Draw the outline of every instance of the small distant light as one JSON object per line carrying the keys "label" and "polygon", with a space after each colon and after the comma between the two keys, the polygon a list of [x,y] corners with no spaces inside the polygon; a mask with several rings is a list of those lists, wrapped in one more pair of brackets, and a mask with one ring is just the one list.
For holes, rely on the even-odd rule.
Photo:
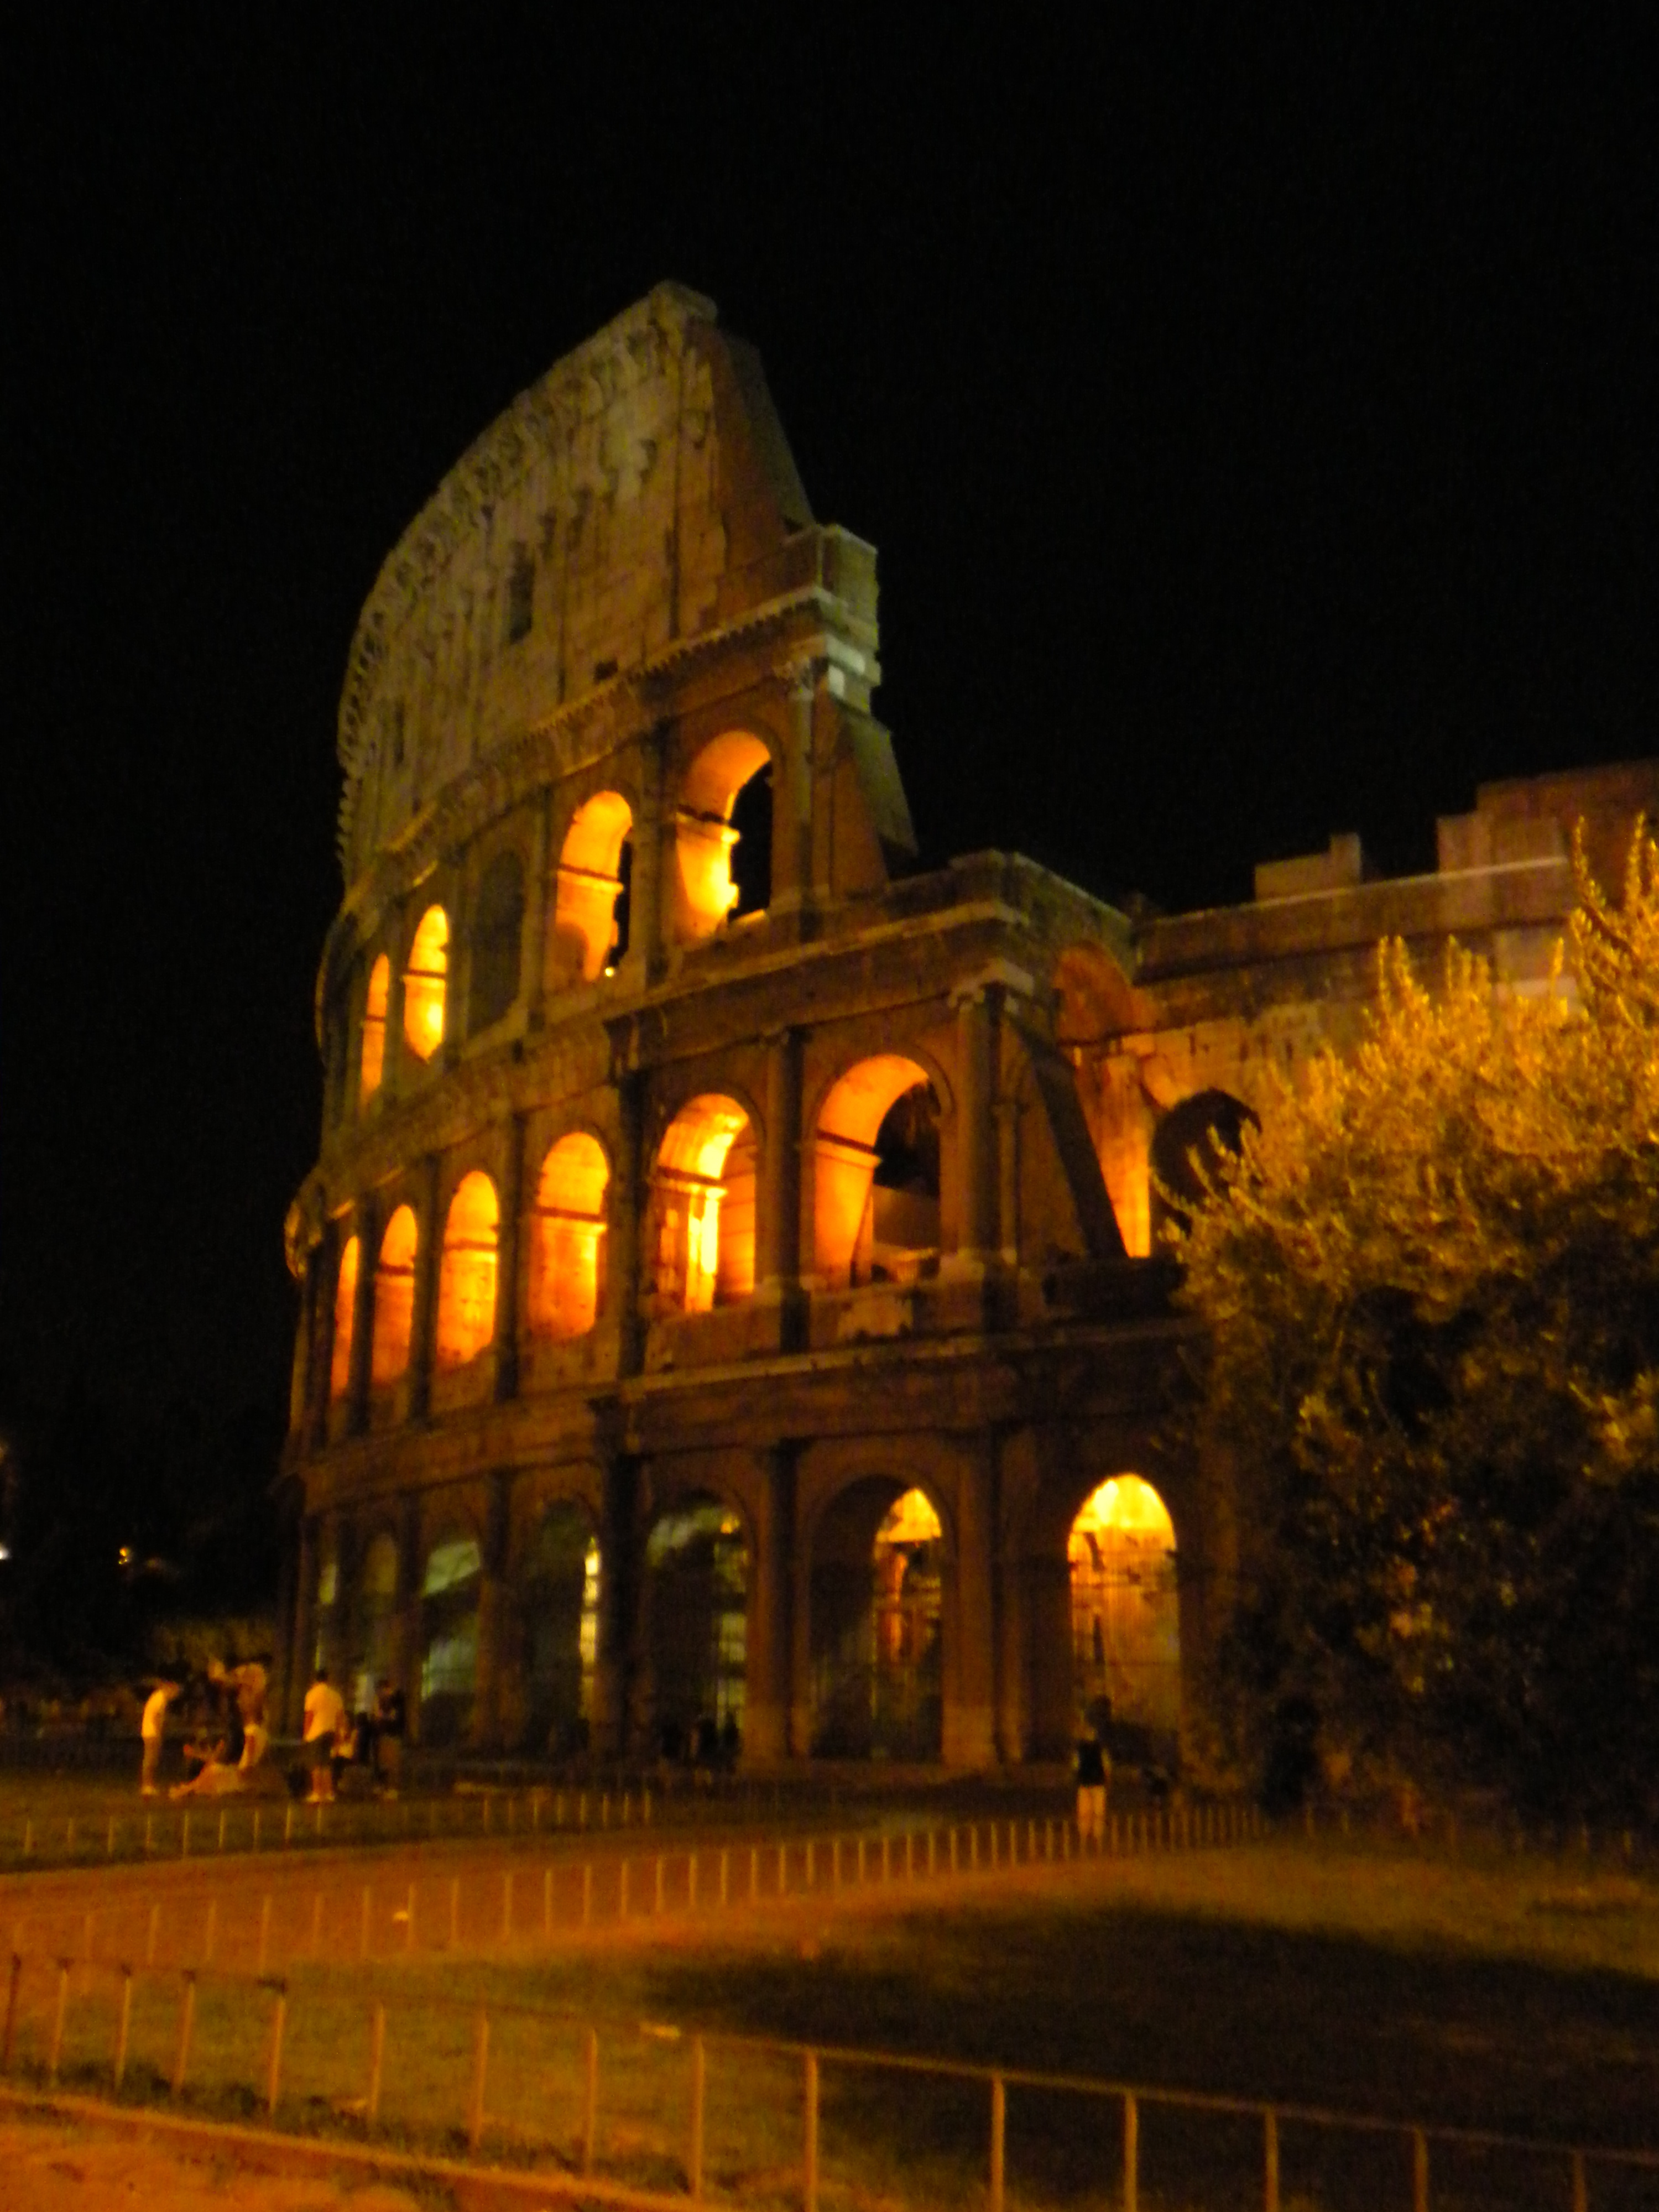
{"label": "small distant light", "polygon": [[133,1553],[131,1547],[124,1546],[119,1548],[118,1555],[118,1564],[123,1567],[130,1566],[133,1561]]}
{"label": "small distant light", "polygon": [[608,978],[614,976],[617,971],[615,963],[605,964],[603,972],[604,975]]}

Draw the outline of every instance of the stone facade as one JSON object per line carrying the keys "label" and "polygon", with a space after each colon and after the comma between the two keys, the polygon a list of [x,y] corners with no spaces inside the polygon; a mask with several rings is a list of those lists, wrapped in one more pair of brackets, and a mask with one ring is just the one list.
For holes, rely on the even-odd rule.
{"label": "stone facade", "polygon": [[1153,1243],[1152,1164],[1178,1185],[1187,1148],[1228,1113],[1267,1103],[1266,1075],[1357,1026],[1382,933],[1474,943],[1520,988],[1542,978],[1572,894],[1565,840],[1580,813],[1605,858],[1659,790],[1650,768],[1482,791],[1473,816],[1442,824],[1439,872],[1403,883],[1369,880],[1356,840],[1262,871],[1249,908],[1133,920],[1021,859],[986,853],[921,872],[890,735],[871,711],[879,673],[874,550],[812,517],[756,359],[693,294],[663,286],[548,373],[466,454],[386,562],[353,641],[341,713],[343,902],[319,975],[325,1134],[287,1226],[303,1305],[293,1376],[283,1657],[291,1720],[312,1664],[404,1683],[416,1734],[486,1747],[638,1752],[674,1731],[727,1728],[753,1763],[885,1748],[968,1768],[1057,1757],[1071,1736],[1081,1668],[1072,1592],[1079,1512],[1109,1478],[1140,1475],[1162,1498],[1180,1571],[1168,1597],[1168,1635],[1189,1668],[1225,1595],[1231,1546],[1224,1482],[1159,1455],[1159,1419],[1178,1379],[1182,1333]]}

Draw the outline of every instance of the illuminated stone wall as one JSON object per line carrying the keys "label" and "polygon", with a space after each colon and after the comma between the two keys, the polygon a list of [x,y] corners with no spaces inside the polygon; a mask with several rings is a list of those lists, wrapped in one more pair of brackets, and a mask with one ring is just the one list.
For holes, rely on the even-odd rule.
{"label": "illuminated stone wall", "polygon": [[[318,976],[324,1136],[287,1224],[301,1302],[288,1451],[287,1717],[319,1655],[353,1689],[385,1669],[405,1686],[416,1740],[576,1757],[732,1748],[750,1762],[883,1753],[969,1767],[1064,1756],[1086,1700],[1110,1677],[1166,1740],[1225,1595],[1233,1546],[1226,1471],[1164,1462],[1153,1440],[1182,1342],[1154,1236],[1149,1164],[1186,1131],[1265,1104],[1263,1075],[1354,1030],[1384,928],[1429,945],[1454,927],[1529,981],[1570,897],[1553,812],[1485,792],[1471,823],[1443,825],[1442,872],[1407,886],[1369,882],[1355,846],[1266,872],[1258,902],[1220,915],[1131,918],[1022,859],[987,853],[921,872],[892,741],[872,710],[879,671],[874,550],[811,515],[757,361],[694,294],[662,287],[562,362],[480,436],[386,559],[352,645],[340,718],[343,897]],[[1123,1477],[1157,1493],[1133,1551],[1078,1516]],[[1612,848],[1636,787],[1603,793],[1597,836]]]}

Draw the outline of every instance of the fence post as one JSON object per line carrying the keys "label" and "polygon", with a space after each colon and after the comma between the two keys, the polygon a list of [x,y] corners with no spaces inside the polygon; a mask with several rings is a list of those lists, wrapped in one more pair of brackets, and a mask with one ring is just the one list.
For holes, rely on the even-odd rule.
{"label": "fence post", "polygon": [[133,1974],[130,1966],[122,1966],[122,1989],[118,2018],[116,2039],[112,2063],[112,2090],[118,2096],[123,2085],[126,2064],[130,2032]]}
{"label": "fence post", "polygon": [[1005,2180],[1006,2118],[1006,2086],[1002,2076],[993,2075],[991,2088],[991,2110],[988,2212],[1003,2212]]}
{"label": "fence post", "polygon": [[1588,2190],[1584,2160],[1583,2152],[1574,2151],[1571,2154],[1571,2193],[1572,2212],[1589,2212]]}
{"label": "fence post", "polygon": [[286,1983],[278,1983],[276,1990],[271,2027],[266,2087],[266,2108],[268,2116],[274,2116],[278,2102],[287,2003]]}
{"label": "fence post", "polygon": [[694,2202],[701,2202],[703,2194],[704,2115],[706,2075],[706,2054],[703,2039],[699,2035],[691,2039],[691,2094],[690,2140],[688,2182],[690,2195]]}
{"label": "fence post", "polygon": [[23,1962],[21,1954],[14,1949],[9,1966],[7,2002],[3,2042],[0,2045],[0,2071],[9,2073],[13,2062],[19,1993]]}
{"label": "fence post", "polygon": [[805,2055],[804,2080],[804,2175],[803,2212],[817,2212],[819,2172],[819,2069],[817,2052],[808,2050]]}
{"label": "fence post", "polygon": [[476,2014],[473,2071],[469,2106],[467,2131],[469,2149],[476,2153],[481,2142],[483,2129],[489,2033],[488,2012],[481,2007]]}
{"label": "fence post", "polygon": [[584,2076],[581,2172],[586,2175],[592,2175],[596,2158],[599,2069],[599,2042],[596,2030],[590,2027],[584,2033]]}
{"label": "fence post", "polygon": [[1138,2212],[1139,2124],[1138,2104],[1134,2094],[1126,2092],[1124,2097],[1122,2212]]}
{"label": "fence post", "polygon": [[1429,2212],[1429,2159],[1427,2138],[1422,2129],[1414,2129],[1413,2132],[1413,2212]]}
{"label": "fence post", "polygon": [[196,1978],[193,1972],[185,1969],[182,1977],[183,1983],[179,2035],[171,2082],[171,2094],[176,2097],[181,2094],[185,2080],[195,2008]]}
{"label": "fence post", "polygon": [[365,2110],[367,2124],[371,2127],[377,2124],[382,2082],[386,2022],[386,2011],[383,2002],[375,2002],[372,2013],[369,2080]]}
{"label": "fence post", "polygon": [[1264,2113],[1264,2212],[1279,2212],[1279,2155],[1276,2113],[1269,2107]]}
{"label": "fence post", "polygon": [[58,1986],[47,2068],[49,2083],[55,2087],[58,2079],[70,1981],[70,1962],[61,1959],[58,1963]]}

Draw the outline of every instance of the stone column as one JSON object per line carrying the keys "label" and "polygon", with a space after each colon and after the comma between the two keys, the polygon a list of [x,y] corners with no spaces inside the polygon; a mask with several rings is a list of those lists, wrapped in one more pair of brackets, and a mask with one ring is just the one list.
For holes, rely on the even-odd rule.
{"label": "stone column", "polygon": [[779,1301],[799,1287],[801,1190],[801,1050],[798,1032],[786,1030],[767,1036],[766,1130],[761,1185],[757,1292],[762,1297]]}
{"label": "stone column", "polygon": [[355,1288],[347,1392],[348,1404],[347,1420],[348,1434],[357,1435],[368,1430],[372,1378],[372,1357],[375,1281],[380,1229],[379,1209],[372,1195],[366,1194],[357,1202],[354,1226],[359,1240],[358,1269]]}
{"label": "stone column", "polygon": [[980,1272],[995,1257],[1000,1242],[996,1224],[998,1172],[995,1112],[995,1070],[998,1023],[994,987],[974,986],[957,998],[957,1168],[959,1182],[957,1265],[963,1272]]}
{"label": "stone column", "polygon": [[624,1753],[629,1695],[629,1660],[633,1641],[633,1616],[637,1600],[635,1522],[638,1482],[637,1462],[619,1451],[606,1460],[602,1472],[600,1528],[600,1573],[598,1646],[591,1729],[592,1752],[600,1759],[616,1759]]}
{"label": "stone column", "polygon": [[618,1324],[619,1372],[625,1376],[638,1373],[642,1361],[644,1333],[641,1312],[646,1182],[643,1157],[644,1078],[637,1073],[623,1072],[617,1075],[618,1135],[616,1158],[609,1190],[607,1291]]}
{"label": "stone column", "polygon": [[533,1029],[541,1025],[544,1004],[549,888],[552,859],[550,849],[551,793],[542,792],[536,810],[523,924],[525,940],[522,954],[522,986],[529,1024]]}
{"label": "stone column", "polygon": [[478,1607],[477,1678],[470,1735],[472,1744],[478,1748],[500,1748],[500,1719],[502,1699],[511,1518],[511,1471],[499,1470],[489,1477],[483,1542]]}
{"label": "stone column", "polygon": [[663,918],[670,902],[664,896],[663,870],[671,862],[664,824],[664,756],[669,742],[669,726],[659,724],[640,748],[640,810],[632,831],[633,858],[629,889],[629,958],[639,957],[641,977],[647,983],[660,973],[664,963]]}
{"label": "stone column", "polygon": [[784,759],[774,777],[771,910],[775,917],[795,916],[812,903],[814,890],[815,709],[822,665],[814,662],[799,671],[786,693],[790,730]]}
{"label": "stone column", "polygon": [[518,1392],[525,1133],[524,1116],[514,1115],[505,1124],[502,1136],[494,1344],[495,1356],[495,1396],[501,1402],[514,1398]]}
{"label": "stone column", "polygon": [[319,1290],[319,1259],[318,1248],[313,1245],[305,1255],[301,1287],[300,1305],[290,1379],[289,1431],[303,1453],[308,1453],[313,1444],[312,1403],[315,1333]]}
{"label": "stone column", "polygon": [[409,1367],[409,1416],[413,1419],[425,1419],[429,1409],[431,1377],[434,1366],[440,1253],[442,1229],[438,1209],[440,1163],[436,1155],[428,1155],[421,1161],[417,1176],[417,1241],[414,1275],[412,1317]]}
{"label": "stone column", "polygon": [[948,1699],[944,1717],[943,1755],[946,1766],[978,1770],[995,1764],[997,1625],[995,1596],[996,1493],[994,1438],[988,1431],[965,1442],[957,1492],[955,1627],[957,1646],[952,1674],[956,1694]]}
{"label": "stone column", "polygon": [[788,1754],[791,1705],[791,1610],[796,1452],[787,1443],[770,1451],[761,1491],[750,1616],[750,1635],[746,1656],[744,1753],[748,1764],[767,1765]]}

